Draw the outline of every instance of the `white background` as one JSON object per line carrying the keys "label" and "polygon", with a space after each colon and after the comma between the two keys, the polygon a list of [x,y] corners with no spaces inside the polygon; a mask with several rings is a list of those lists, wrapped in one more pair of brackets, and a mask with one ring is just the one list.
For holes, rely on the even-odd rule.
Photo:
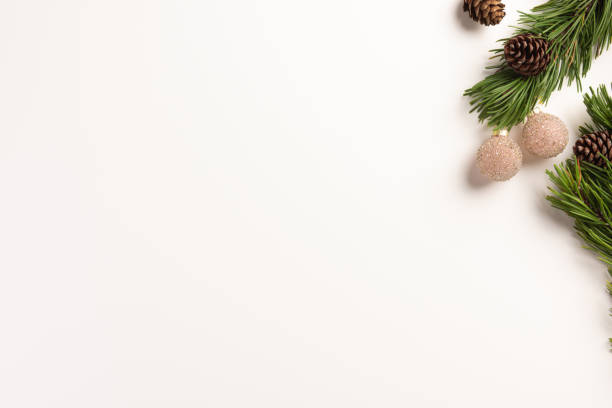
{"label": "white background", "polygon": [[[479,176],[473,165],[474,152],[490,133],[468,111],[462,91],[483,77],[489,51],[517,20],[517,9],[526,10],[540,1],[512,1],[502,25],[486,29],[471,22],[460,10],[461,1],[263,0],[1,0],[0,13],[0,407],[266,407],[611,407],[612,358],[606,341],[612,334],[604,267],[580,245],[567,218],[547,205],[545,169],[561,159],[542,161],[527,158],[524,168],[510,183],[489,184]],[[577,126],[588,119],[579,94],[573,86],[555,94],[546,110],[563,118],[575,140]],[[612,52],[596,61],[585,85],[611,82]]]}

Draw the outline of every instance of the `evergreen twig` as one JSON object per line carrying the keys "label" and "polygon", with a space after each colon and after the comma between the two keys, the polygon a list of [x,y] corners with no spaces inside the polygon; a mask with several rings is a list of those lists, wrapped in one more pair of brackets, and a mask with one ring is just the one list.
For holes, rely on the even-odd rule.
{"label": "evergreen twig", "polygon": [[[470,97],[471,111],[477,111],[481,122],[485,121],[496,130],[510,128],[523,121],[539,101],[547,102],[554,91],[562,88],[566,81],[568,85],[574,82],[581,91],[581,78],[589,71],[592,60],[609,47],[612,37],[612,0],[551,0],[536,7],[529,13],[520,13],[519,24],[514,34],[533,34],[547,39],[551,44],[550,49],[551,61],[545,71],[534,77],[524,77],[514,72],[505,62],[503,48],[491,50],[495,55],[491,58],[500,60],[487,68],[496,71],[465,91],[465,95]],[[499,41],[504,43],[509,39],[503,39]]]}
{"label": "evergreen twig", "polygon": [[[551,195],[547,196],[547,200],[555,207],[563,211],[575,220],[574,226],[577,233],[585,243],[585,247],[595,252],[601,261],[607,265],[610,278],[612,279],[612,163],[606,159],[606,166],[602,168],[586,162],[582,162],[574,157],[565,162],[554,166],[554,171],[546,171],[554,186],[549,188]],[[580,133],[584,135],[595,130],[612,130],[612,100],[605,85],[596,90],[590,88],[590,92],[584,96],[584,102],[593,123],[580,126]],[[608,291],[612,296],[612,281],[608,281],[607,286]],[[612,338],[609,339],[612,347]]]}

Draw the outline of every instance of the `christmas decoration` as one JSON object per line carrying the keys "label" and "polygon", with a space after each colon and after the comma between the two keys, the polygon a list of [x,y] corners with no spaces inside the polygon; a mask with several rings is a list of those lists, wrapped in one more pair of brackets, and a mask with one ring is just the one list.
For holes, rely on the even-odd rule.
{"label": "christmas decoration", "polygon": [[[560,209],[575,220],[574,228],[578,234],[584,241],[587,247],[597,254],[600,260],[607,265],[609,274],[612,279],[612,165],[609,160],[600,156],[601,165],[597,158],[594,165],[590,155],[583,156],[584,150],[560,165],[555,166],[554,171],[546,171],[554,186],[550,190],[551,194],[547,198],[553,207]],[[580,127],[580,132],[583,136],[578,141],[591,140],[590,135],[605,133],[603,145],[609,144],[612,127],[612,101],[606,88],[602,86],[596,91],[590,88],[590,93],[586,95],[584,100],[593,123]],[[608,291],[612,294],[612,282],[607,282]],[[599,150],[599,136],[595,136],[598,140],[596,144]],[[610,343],[612,347],[612,337]]]}
{"label": "christmas decoration", "polygon": [[517,143],[507,136],[507,132],[500,132],[500,134],[494,135],[482,144],[477,153],[476,163],[482,173],[491,179],[497,181],[505,181],[513,177],[520,169],[522,165],[522,153]]}
{"label": "christmas decoration", "polygon": [[[550,45],[548,51],[550,62],[546,70],[539,75],[526,77],[515,72],[506,62],[503,49],[495,49],[493,58],[500,60],[489,67],[496,71],[464,92],[471,99],[472,111],[478,111],[480,121],[486,121],[493,129],[509,129],[522,122],[533,109],[539,100],[546,103],[554,91],[560,88],[566,83],[575,82],[581,90],[581,78],[589,71],[592,60],[608,48],[612,39],[612,0],[551,0],[534,8],[531,13],[522,13],[514,35],[533,35],[547,40]],[[503,39],[504,44],[509,39]]]}
{"label": "christmas decoration", "polygon": [[612,134],[606,130],[582,135],[576,142],[573,150],[575,155],[578,160],[589,162],[600,167],[604,167],[607,158],[608,161],[612,160]]}
{"label": "christmas decoration", "polygon": [[550,61],[550,55],[548,51],[549,45],[548,41],[542,38],[538,38],[532,35],[517,35],[507,41],[504,47],[504,52],[505,60],[509,67],[519,74],[525,76],[532,76],[540,74],[548,65]]}
{"label": "christmas decoration", "polygon": [[464,0],[463,10],[468,13],[473,20],[487,26],[499,24],[506,14],[504,10],[505,6],[500,0]]}
{"label": "christmas decoration", "polygon": [[587,107],[587,112],[592,119],[594,125],[585,125],[580,128],[581,137],[576,142],[574,148],[574,152],[578,160],[589,162],[603,168],[607,160],[610,160],[612,155],[610,146],[612,131],[612,99],[605,86],[601,86],[596,92],[591,89],[591,93],[584,95],[584,102]]}
{"label": "christmas decoration", "polygon": [[528,117],[522,133],[522,144],[525,149],[536,156],[543,158],[550,158],[558,155],[564,150],[568,142],[568,137],[569,133],[565,124],[557,117],[548,113],[536,112]]}
{"label": "christmas decoration", "polygon": [[[506,45],[502,48],[493,50],[494,56],[499,61],[488,67],[495,71],[463,93],[470,98],[471,112],[478,111],[480,122],[485,122],[495,130],[510,129],[523,121],[531,113],[538,102],[546,103],[553,92],[566,84],[576,83],[579,90],[581,89],[581,78],[589,71],[592,60],[608,48],[612,39],[612,0],[551,0],[534,8],[531,13],[521,13],[518,27],[511,38],[500,40]],[[532,134],[533,144],[528,144],[536,152],[543,155],[553,154],[554,150],[552,146],[548,149],[536,149],[537,139]],[[476,2],[470,2],[469,6],[474,6]],[[468,6],[467,0],[463,8]]]}

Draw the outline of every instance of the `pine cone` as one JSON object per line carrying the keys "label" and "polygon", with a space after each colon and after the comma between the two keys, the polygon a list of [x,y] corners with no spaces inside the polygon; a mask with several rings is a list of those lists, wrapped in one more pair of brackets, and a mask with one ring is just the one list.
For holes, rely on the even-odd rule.
{"label": "pine cone", "polygon": [[468,13],[473,20],[487,26],[491,25],[495,25],[501,22],[505,15],[506,14],[504,10],[505,6],[500,0],[464,0],[463,10]]}
{"label": "pine cone", "polygon": [[612,162],[612,134],[608,131],[599,131],[584,135],[577,140],[573,149],[574,153],[579,160],[585,161],[604,168],[606,162],[601,155],[602,155]]}
{"label": "pine cone", "polygon": [[542,72],[548,65],[550,61],[550,56],[548,52],[549,42],[545,39],[535,37],[531,35],[517,35],[507,41],[504,47],[505,60],[512,69],[519,74],[525,76],[535,76]]}

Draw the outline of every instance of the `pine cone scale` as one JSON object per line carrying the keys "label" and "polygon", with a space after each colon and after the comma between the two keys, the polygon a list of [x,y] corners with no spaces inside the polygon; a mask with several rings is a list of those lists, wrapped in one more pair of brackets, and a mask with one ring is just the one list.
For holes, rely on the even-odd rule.
{"label": "pine cone scale", "polygon": [[550,56],[548,52],[549,44],[547,40],[530,35],[517,35],[507,41],[504,47],[504,53],[506,62],[514,71],[523,76],[533,76],[537,75],[546,69],[550,61]]}
{"label": "pine cone scale", "polygon": [[576,141],[573,151],[577,159],[588,162],[601,167],[604,167],[606,163],[606,159],[612,162],[612,134],[608,131],[598,131],[596,132],[584,135]]}
{"label": "pine cone scale", "polygon": [[499,24],[505,16],[505,10],[504,12],[505,5],[499,0],[464,0],[463,10],[468,13],[473,20],[487,26]]}

